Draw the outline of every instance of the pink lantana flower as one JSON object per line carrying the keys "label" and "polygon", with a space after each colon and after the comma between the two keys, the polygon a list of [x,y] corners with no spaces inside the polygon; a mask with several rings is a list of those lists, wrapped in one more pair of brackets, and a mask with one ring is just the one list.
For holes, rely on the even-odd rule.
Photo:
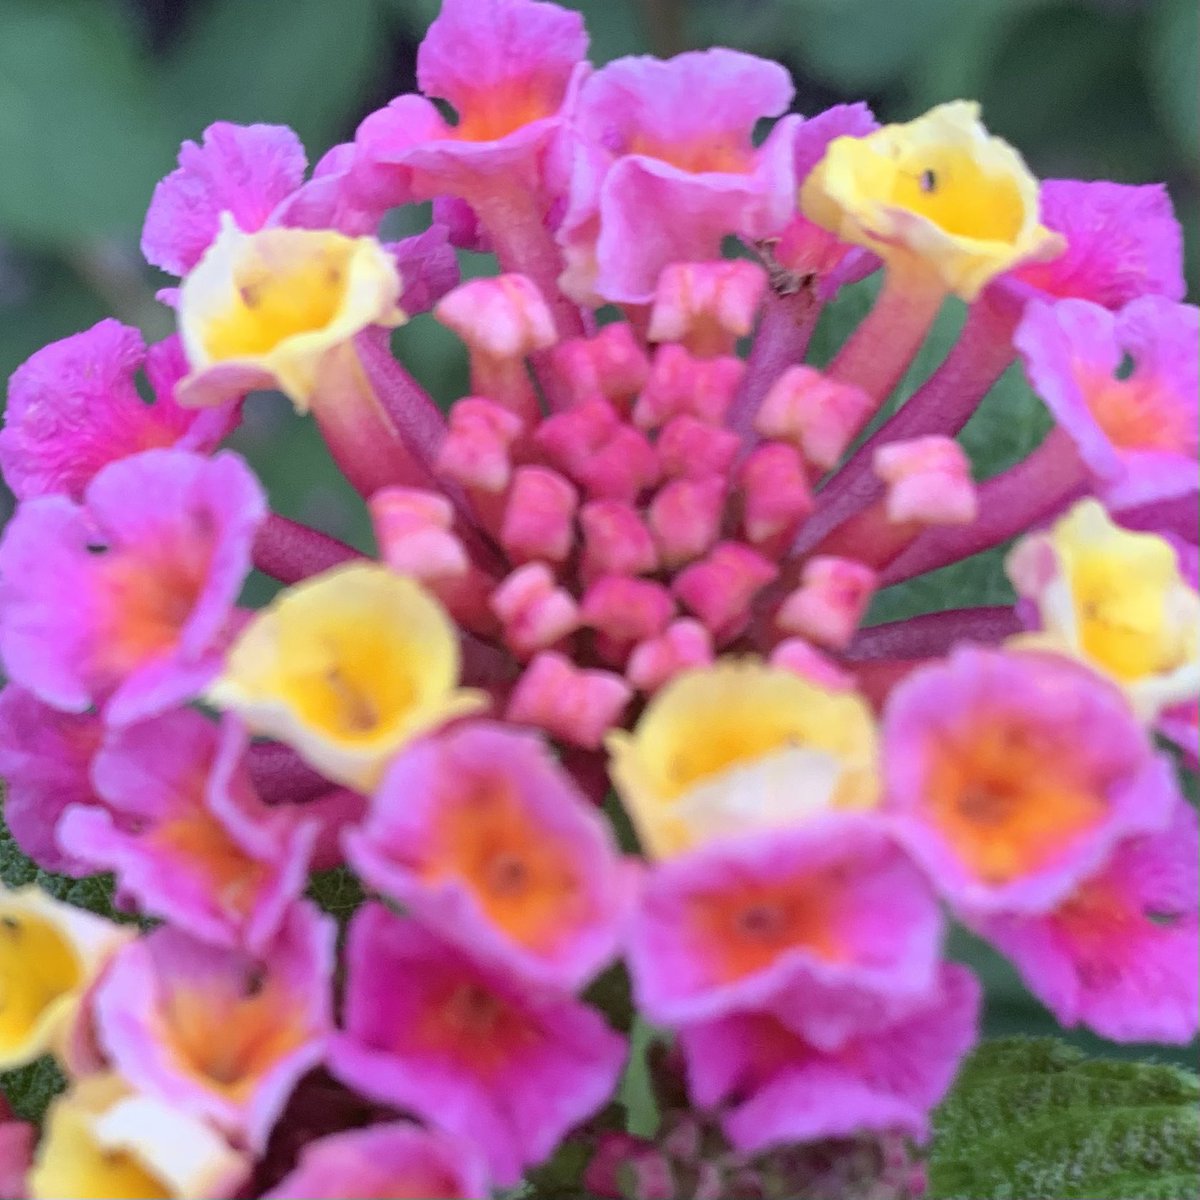
{"label": "pink lantana flower", "polygon": [[205,944],[172,927],[162,927],[129,944],[112,963],[94,998],[99,1040],[117,1072],[136,1087],[162,1097],[178,1109],[213,1122],[244,1140],[255,1151],[260,1152],[296,1081],[323,1058],[330,1021],[335,924],[305,901],[292,906],[275,941],[259,956]]}
{"label": "pink lantana flower", "polygon": [[1198,488],[1200,393],[1195,347],[1200,334],[1200,309],[1149,295],[1133,301],[1116,314],[1086,301],[1068,299],[1052,304],[1031,302],[1015,338],[1033,385],[1073,443],[1092,478],[1097,494],[1115,510],[1195,494]]}
{"label": "pink lantana flower", "polygon": [[352,182],[381,209],[418,200],[439,199],[438,218],[449,219],[458,239],[475,248],[484,240],[495,249],[502,263],[532,273],[551,298],[564,331],[580,332],[580,315],[552,294],[559,263],[547,224],[556,174],[557,147],[581,80],[590,70],[584,61],[588,38],[580,14],[537,0],[447,0],[418,50],[417,79],[426,95],[446,100],[454,108],[458,121],[450,124],[426,96],[406,93],[366,118],[356,133]]}
{"label": "pink lantana flower", "polygon": [[716,1109],[723,1129],[734,1146],[748,1154],[792,1142],[851,1136],[866,1130],[898,1130],[922,1141],[928,1135],[928,1114],[949,1088],[960,1061],[975,1041],[982,992],[974,976],[962,966],[945,965],[921,1004],[893,1024],[871,1024],[834,1050],[823,1050],[805,1041],[777,1016],[745,1012],[685,1027],[679,1036],[686,1057],[690,1093],[697,1107]]}
{"label": "pink lantana flower", "polygon": [[[248,572],[253,539],[266,511],[261,486],[239,457],[223,452],[210,460],[178,450],[150,450],[107,466],[87,486],[82,506],[62,496],[37,497],[22,504],[0,542],[0,651],[11,677],[54,708],[77,713],[101,704],[107,724],[123,725],[192,699],[220,670],[237,595]],[[60,602],[67,595],[74,601],[69,608]]]}
{"label": "pink lantana flower", "polygon": [[254,791],[241,759],[246,737],[231,721],[221,729],[195,711],[183,709],[114,732],[97,755],[92,768],[96,789],[107,805],[71,808],[60,822],[59,839],[63,847],[96,870],[114,870],[120,892],[134,901],[142,912],[163,917],[188,934],[214,944],[260,950],[271,941],[290,904],[304,889],[317,823],[298,819],[288,809],[265,807]]}
{"label": "pink lantana flower", "polygon": [[[175,335],[147,349],[139,331],[107,318],[87,330],[47,345],[28,359],[11,377],[0,445],[0,469],[18,500],[46,494],[62,494],[80,503],[91,480],[104,466],[144,450],[168,446],[205,453],[212,451],[237,421],[236,407],[228,404],[200,412],[181,407],[174,398],[175,385],[188,369]],[[155,394],[153,404],[144,403],[135,386],[135,374],[143,368]]]}
{"label": "pink lantana flower", "polygon": [[483,1151],[495,1184],[508,1187],[518,1182],[524,1168],[544,1161],[568,1130],[598,1110],[612,1093],[625,1058],[625,1043],[595,1011],[554,990],[526,985],[510,972],[483,965],[436,938],[415,921],[393,915],[379,904],[362,908],[351,924],[347,956],[349,974],[343,1033],[334,1037],[329,1060],[335,1074],[367,1095],[411,1111],[448,1132],[472,1139]]}
{"label": "pink lantana flower", "polygon": [[1197,902],[1200,843],[1196,814],[1189,804],[1179,800],[1169,825],[1161,831],[1121,841],[1106,864],[1046,914],[966,915],[972,926],[1013,960],[1029,988],[1067,1028],[1082,1024],[1113,1041],[1152,1041],[1184,1044],[1196,1037],[1200,1002],[1196,966],[1200,951],[1200,926]]}
{"label": "pink lantana flower", "polygon": [[630,963],[639,1007],[653,1021],[676,1025],[746,1011],[770,1012],[817,1045],[833,1048],[863,1026],[877,1024],[912,1006],[932,986],[943,926],[935,899],[919,873],[874,817],[844,815],[817,817],[794,827],[721,840],[656,866],[647,881],[643,903],[630,935]]}
{"label": "pink lantana flower", "polygon": [[582,87],[574,126],[579,142],[574,151],[567,209],[558,236],[567,256],[566,290],[580,299],[643,303],[651,301],[662,269],[671,263],[710,259],[718,255],[722,236],[733,233],[753,240],[778,232],[794,211],[796,186],[792,144],[797,118],[779,121],[761,148],[750,140],[757,120],[782,114],[794,94],[790,78],[779,64],[722,48],[683,54],[665,62],[647,57],[619,59],[596,72]]}
{"label": "pink lantana flower", "polygon": [[415,744],[397,758],[372,803],[366,823],[346,836],[349,859],[367,882],[398,902],[424,925],[473,954],[519,976],[574,991],[583,985],[617,954],[633,897],[633,866],[621,863],[608,824],[549,755],[537,736],[483,723],[472,723]]}
{"label": "pink lantana flower", "polygon": [[1111,682],[1070,660],[1049,654],[1006,652],[963,647],[944,660],[916,671],[892,693],[883,722],[886,809],[899,836],[942,894],[953,904],[984,912],[1040,913],[1056,905],[1102,865],[1117,843],[1128,836],[1160,830],[1170,818],[1178,793],[1171,765],[1154,750],[1121,691]]}

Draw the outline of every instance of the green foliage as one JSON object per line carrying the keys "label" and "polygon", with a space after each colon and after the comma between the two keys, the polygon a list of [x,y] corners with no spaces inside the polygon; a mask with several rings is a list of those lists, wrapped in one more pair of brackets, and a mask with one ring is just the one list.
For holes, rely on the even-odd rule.
{"label": "green foliage", "polygon": [[1173,1200],[1195,1196],[1200,1179],[1200,1079],[1190,1072],[1163,1064],[1087,1059],[1081,1052],[1055,1039],[1012,1038],[983,1044],[964,1067],[952,1093],[935,1116],[935,1136],[930,1171],[930,1200]]}
{"label": "green foliage", "polygon": [[363,901],[365,896],[362,886],[356,875],[344,865],[314,874],[310,879],[307,894],[322,909],[342,922],[346,922]]}
{"label": "green foliage", "polygon": [[0,162],[4,162],[4,180],[0,190],[0,231],[44,242],[74,241],[90,236],[136,232],[153,184],[173,160],[176,147],[173,132],[156,100],[155,91],[126,29],[99,5],[63,0],[6,0],[0,7]]}
{"label": "green foliage", "polygon": [[14,1113],[21,1119],[36,1122],[40,1121],[52,1099],[66,1087],[66,1081],[54,1059],[47,1055],[24,1067],[14,1070],[0,1073],[0,1091],[7,1100]]}
{"label": "green foliage", "polygon": [[378,0],[253,0],[219,0],[197,9],[182,41],[162,66],[182,125],[196,132],[215,119],[289,124],[301,135],[314,161],[333,141],[353,131],[344,127],[348,115],[371,85],[381,63],[380,51],[384,43],[383,9]]}
{"label": "green foliage", "polygon": [[1200,40],[1200,9],[1190,0],[1158,0],[1153,6],[1148,29],[1148,80],[1151,98],[1157,107],[1167,131],[1174,138],[1176,149],[1194,166],[1200,163],[1200,108],[1197,104],[1197,95],[1200,91],[1200,59],[1196,53]]}

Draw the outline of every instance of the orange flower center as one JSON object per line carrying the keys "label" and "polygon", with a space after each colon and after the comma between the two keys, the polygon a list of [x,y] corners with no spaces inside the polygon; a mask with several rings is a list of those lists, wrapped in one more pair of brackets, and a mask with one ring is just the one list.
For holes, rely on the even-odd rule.
{"label": "orange flower center", "polygon": [[116,550],[104,552],[98,567],[108,601],[108,627],[103,642],[106,667],[119,675],[172,647],[193,611],[207,579],[211,554],[209,537],[196,537],[166,555],[150,559]]}
{"label": "orange flower center", "polygon": [[1198,443],[1197,430],[1180,405],[1172,404],[1154,380],[1138,380],[1136,373],[1124,379],[1089,372],[1080,376],[1079,382],[1088,407],[1097,423],[1115,446],[1126,450],[1170,451],[1195,455]]}
{"label": "orange flower center", "polygon": [[266,876],[266,867],[245,854],[224,829],[207,811],[198,810],[164,823],[147,836],[147,842],[168,855],[182,857],[188,865],[205,879],[211,893],[224,911],[237,916],[247,915]]}
{"label": "orange flower center", "polygon": [[267,1072],[281,1059],[304,1043],[307,1033],[303,1022],[279,987],[256,973],[248,971],[239,994],[218,995],[213,988],[175,989],[163,1007],[168,1038],[190,1071],[206,1085],[238,1102],[244,1101]]}
{"label": "orange flower center", "polygon": [[553,115],[561,105],[563,90],[561,82],[556,79],[540,80],[534,77],[492,87],[463,99],[454,133],[459,140],[477,142],[498,140],[533,122]]}
{"label": "orange flower center", "polygon": [[688,141],[669,141],[644,132],[637,132],[631,140],[627,152],[656,159],[690,173],[718,172],[744,174],[750,169],[753,151],[733,137],[699,138]]}
{"label": "orange flower center", "polygon": [[424,876],[431,880],[456,878],[468,886],[488,918],[518,944],[534,949],[548,948],[579,920],[584,901],[581,884],[560,843],[530,818],[509,784],[502,779],[482,776],[455,785],[454,801],[443,806],[437,829],[438,852],[432,855]]}
{"label": "orange flower center", "polygon": [[941,745],[935,753],[928,788],[928,802],[932,816],[971,871],[989,883],[998,884],[1045,865],[1103,817],[1106,806],[1105,798],[1072,760],[1069,749],[1044,732],[1000,721]]}
{"label": "orange flower center", "polygon": [[721,982],[732,982],[768,968],[785,952],[798,948],[830,962],[843,956],[832,926],[830,899],[838,890],[829,870],[803,879],[767,884],[749,883],[733,889],[701,896],[693,900],[691,920],[698,941],[713,949],[716,978]]}
{"label": "orange flower center", "polygon": [[423,1049],[452,1058],[467,1070],[488,1077],[497,1077],[512,1068],[541,1037],[538,1029],[480,981],[460,976],[447,978],[431,990],[426,1011],[411,1034],[406,1030],[402,1036],[406,1051],[410,1045],[410,1039]]}

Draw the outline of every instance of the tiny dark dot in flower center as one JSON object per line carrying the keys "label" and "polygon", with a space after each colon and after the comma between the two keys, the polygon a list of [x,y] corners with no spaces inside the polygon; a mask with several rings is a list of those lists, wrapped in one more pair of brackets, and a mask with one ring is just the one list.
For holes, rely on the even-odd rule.
{"label": "tiny dark dot in flower center", "polygon": [[529,880],[529,871],[527,865],[520,857],[510,854],[498,854],[489,865],[487,874],[490,890],[496,895],[512,895],[523,890]]}
{"label": "tiny dark dot in flower center", "polygon": [[1177,912],[1148,909],[1143,912],[1147,920],[1154,925],[1162,927],[1170,927],[1177,923],[1183,914]]}
{"label": "tiny dark dot in flower center", "polygon": [[1129,379],[1136,369],[1136,361],[1129,352],[1125,352],[1114,371],[1114,378],[1119,381],[1123,381]]}
{"label": "tiny dark dot in flower center", "polygon": [[750,938],[769,940],[779,935],[783,930],[786,920],[785,915],[779,905],[759,904],[748,908],[741,913],[738,919],[739,929]]}
{"label": "tiny dark dot in flower center", "polygon": [[932,194],[937,189],[937,174],[931,169],[922,170],[919,180],[919,187],[922,192],[928,194]]}
{"label": "tiny dark dot in flower center", "polygon": [[965,790],[959,798],[958,807],[963,817],[972,822],[984,825],[1000,825],[1010,816],[1012,805],[1012,796],[1006,792],[987,787],[976,787]]}

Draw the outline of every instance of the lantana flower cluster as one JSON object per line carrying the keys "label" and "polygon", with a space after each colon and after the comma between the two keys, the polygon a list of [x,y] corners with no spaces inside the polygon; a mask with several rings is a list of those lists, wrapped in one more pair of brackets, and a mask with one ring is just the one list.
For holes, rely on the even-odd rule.
{"label": "lantana flower cluster", "polygon": [[[179,332],[153,346],[113,319],[41,349],[12,376],[0,461],[19,506],[0,543],[0,763],[11,835],[47,871],[113,875],[117,906],[141,920],[118,924],[26,888],[0,897],[0,1067],[54,1054],[68,1082],[41,1128],[0,1127],[5,1196],[481,1197],[514,1185],[571,1143],[593,1195],[672,1196],[681,1162],[699,1195],[756,1195],[818,1144],[875,1145],[894,1196],[921,1193],[909,1154],[978,1034],[981,985],[945,952],[951,920],[991,942],[1059,1021],[1119,1041],[1187,1042],[1197,1031],[1197,824],[1164,746],[1197,756],[1197,314],[1183,299],[1179,229],[1161,187],[1038,179],[965,101],[883,128],[860,103],[801,118],[785,68],[726,48],[590,66],[579,14],[532,0],[447,0],[419,50],[419,94],[399,96],[307,171],[299,140],[282,126],[212,124],[153,193],[141,247],[165,273]],[[273,513],[250,467],[221,444],[260,389],[278,389],[314,421],[374,522],[375,557]],[[980,482],[955,435],[1016,358],[1055,420],[1046,441],[1013,468]],[[1006,567],[1019,601],[863,626],[877,591],[1016,539]],[[427,309],[467,346],[471,393],[440,410],[390,351],[389,330]],[[671,1136],[635,1139],[612,1118],[630,1051],[631,1013],[609,999],[625,977]],[[823,370],[803,362],[817,319],[842,286],[880,272],[873,308]],[[949,296],[967,303],[966,325],[944,361],[886,421],[884,407]],[[368,895],[342,926],[305,894],[311,873],[341,866]],[[388,211],[432,200],[429,230],[396,244],[378,238]],[[494,253],[500,273],[459,283],[455,247]],[[257,612],[239,602],[252,567],[285,586]]]}

